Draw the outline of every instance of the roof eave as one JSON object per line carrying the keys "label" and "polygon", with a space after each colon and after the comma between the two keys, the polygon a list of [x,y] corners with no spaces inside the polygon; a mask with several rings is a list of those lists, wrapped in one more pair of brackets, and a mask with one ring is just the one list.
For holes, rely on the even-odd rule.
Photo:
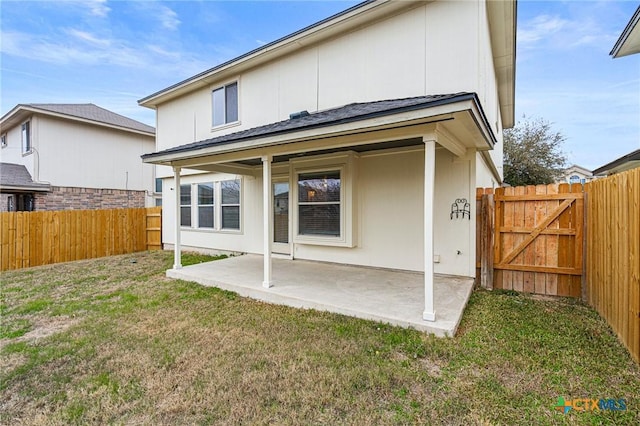
{"label": "roof eave", "polygon": [[155,131],[151,132],[110,124],[100,121],[92,120],[72,115],[56,112],[23,104],[19,104],[6,114],[0,119],[0,128],[5,129],[6,127],[11,128],[19,124],[33,114],[38,114],[50,116],[84,123],[113,129],[142,135],[144,136],[155,137]]}
{"label": "roof eave", "polygon": [[503,128],[512,128],[515,123],[515,88],[516,54],[517,0],[488,0],[487,9],[494,66],[496,74],[501,115]]}
{"label": "roof eave", "polygon": [[636,53],[640,53],[640,6],[639,6],[614,45],[609,55],[615,58],[626,56]]}
{"label": "roof eave", "polygon": [[632,152],[616,159],[592,171],[593,175],[600,175],[605,173],[609,171],[612,171],[624,164],[630,162],[640,161],[640,149]]}
{"label": "roof eave", "polygon": [[[291,130],[284,133],[269,134],[250,137],[227,143],[215,144],[176,151],[151,153],[142,156],[143,162],[154,164],[169,164],[173,161],[220,154],[226,154],[234,151],[258,148],[266,148],[279,144],[296,142],[302,140],[331,137],[352,132],[352,134],[372,131],[383,128],[389,128],[409,121],[416,126],[422,119],[425,124],[438,117],[448,116],[468,111],[487,146],[481,149],[491,150],[497,141],[479,102],[475,94],[466,94],[441,102],[437,102],[418,108],[414,106],[394,110],[386,114],[379,114],[337,123],[328,123],[318,126]],[[414,113],[415,117],[409,119],[406,113]]]}
{"label": "roof eave", "polygon": [[14,192],[50,192],[51,190],[50,185],[46,184],[21,185],[16,185],[8,184],[10,185],[1,184],[1,190],[3,193]]}

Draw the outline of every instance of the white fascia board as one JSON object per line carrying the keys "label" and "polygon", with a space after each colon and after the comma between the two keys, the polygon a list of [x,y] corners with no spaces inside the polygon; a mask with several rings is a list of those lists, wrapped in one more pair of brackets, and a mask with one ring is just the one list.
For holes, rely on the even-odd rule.
{"label": "white fascia board", "polygon": [[11,185],[3,185],[1,189],[3,193],[20,192],[51,192],[51,187],[47,185],[48,186],[33,186]]}
{"label": "white fascia board", "polygon": [[501,116],[504,128],[511,128],[515,123],[515,83],[516,61],[516,32],[517,10],[515,0],[488,0],[487,5],[487,12],[489,24],[492,53],[497,82]]}
{"label": "white fascia board", "polygon": [[610,54],[613,58],[617,58],[633,54],[640,53],[640,6],[639,6],[616,42]]}

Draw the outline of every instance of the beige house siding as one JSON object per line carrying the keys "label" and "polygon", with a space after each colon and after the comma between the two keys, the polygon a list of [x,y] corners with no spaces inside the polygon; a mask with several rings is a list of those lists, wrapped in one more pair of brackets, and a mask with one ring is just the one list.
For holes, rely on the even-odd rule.
{"label": "beige house siding", "polygon": [[[277,60],[236,75],[222,77],[217,81],[157,107],[157,151],[266,124],[288,119],[290,113],[303,110],[318,111],[350,103],[467,91],[477,93],[498,141],[490,155],[495,164],[502,164],[502,130],[485,5],[481,2],[435,2],[425,4],[319,44],[306,47]],[[212,129],[211,93],[214,88],[238,80],[239,94],[239,122],[233,125]],[[158,171],[160,176],[171,176],[171,169],[163,168]]]}
{"label": "beige house siding", "polygon": [[[361,154],[357,160],[357,176],[354,183],[358,193],[355,198],[357,235],[355,247],[351,248],[294,243],[292,253],[295,258],[418,271],[424,270],[423,211],[424,177],[424,148],[410,148],[399,150],[375,151]],[[458,198],[472,199],[475,195],[475,153],[459,158],[444,149],[437,149],[436,154],[436,191],[435,222],[436,234],[435,253],[441,258],[435,267],[437,273],[470,276],[474,275],[475,244],[471,244],[475,222],[467,218],[450,220],[450,205]],[[240,232],[218,231],[182,228],[181,241],[185,247],[236,252],[262,253],[262,180],[260,176],[241,176],[214,173],[182,176],[181,185],[239,178],[242,180],[242,227]],[[163,194],[163,243],[169,246],[174,243],[175,205],[175,190],[172,179],[166,179]],[[288,164],[274,165],[274,176],[290,176]],[[470,203],[472,207],[471,218],[475,218],[475,203]]]}

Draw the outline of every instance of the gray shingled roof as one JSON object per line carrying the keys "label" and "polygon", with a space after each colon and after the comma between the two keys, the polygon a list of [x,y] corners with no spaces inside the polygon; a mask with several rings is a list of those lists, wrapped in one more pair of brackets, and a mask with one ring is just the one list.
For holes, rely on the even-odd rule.
{"label": "gray shingled roof", "polygon": [[604,174],[615,168],[630,162],[635,162],[640,161],[640,149],[634,151],[616,159],[592,171],[593,174],[596,175]]}
{"label": "gray shingled roof", "polygon": [[166,154],[183,152],[246,140],[255,139],[309,129],[330,126],[408,111],[429,108],[440,105],[474,99],[480,106],[475,93],[462,92],[454,94],[424,96],[409,98],[377,101],[362,103],[353,103],[340,107],[313,113],[303,117],[290,119],[237,132],[184,145],[149,154],[142,155],[143,160]]}
{"label": "gray shingled roof", "polygon": [[14,188],[40,190],[47,190],[51,187],[48,184],[34,183],[30,174],[24,165],[9,163],[0,163],[0,188],[9,188],[16,189]]}
{"label": "gray shingled roof", "polygon": [[89,120],[149,133],[155,133],[155,129],[152,127],[140,122],[118,114],[90,103],[86,104],[35,104],[23,104],[24,106],[51,112]]}

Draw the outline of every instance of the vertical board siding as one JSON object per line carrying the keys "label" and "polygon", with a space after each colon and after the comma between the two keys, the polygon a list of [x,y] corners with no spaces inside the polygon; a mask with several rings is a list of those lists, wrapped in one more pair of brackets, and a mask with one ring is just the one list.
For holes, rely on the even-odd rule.
{"label": "vertical board siding", "polygon": [[586,239],[587,243],[586,258],[586,292],[587,302],[597,310],[608,322],[636,361],[640,363],[640,167],[632,170],[590,182],[586,186],[586,210],[587,220]]}
{"label": "vertical board siding", "polygon": [[23,212],[0,212],[0,270],[17,269],[48,264],[107,256],[161,248],[161,207],[145,208],[100,210],[82,210]]}

